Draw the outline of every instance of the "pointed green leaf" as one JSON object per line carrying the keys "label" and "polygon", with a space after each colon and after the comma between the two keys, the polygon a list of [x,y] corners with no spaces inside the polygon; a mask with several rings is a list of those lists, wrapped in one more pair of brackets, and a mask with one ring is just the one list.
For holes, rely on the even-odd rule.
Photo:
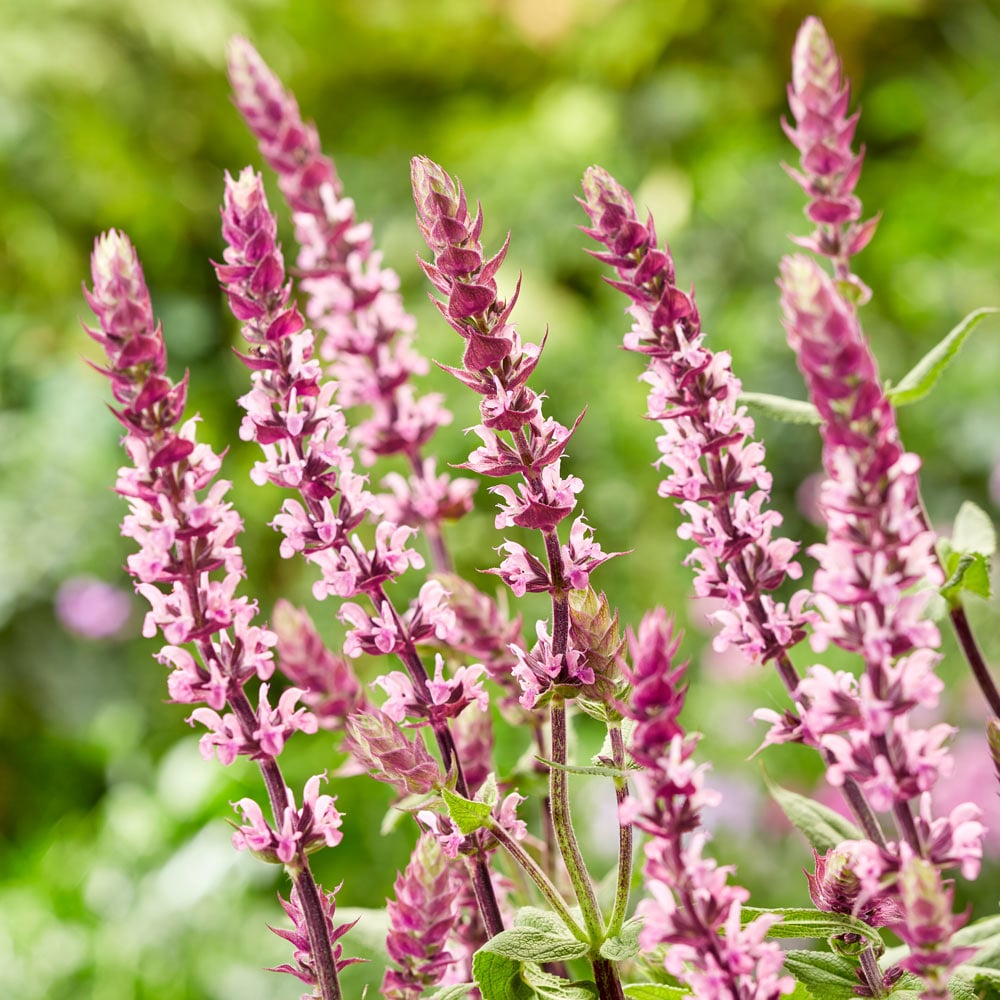
{"label": "pointed green leaf", "polygon": [[740,394],[737,402],[746,405],[755,412],[787,423],[817,425],[821,423],[821,418],[813,403],[770,394],[746,392]]}
{"label": "pointed green leaf", "polygon": [[541,756],[536,754],[535,759],[551,768],[572,774],[586,775],[624,779],[631,777],[637,766],[621,769],[605,765],[585,766],[566,765]]}
{"label": "pointed green leaf", "polygon": [[626,996],[632,1000],[681,1000],[681,998],[692,996],[691,991],[685,988],[656,983],[637,983],[635,984],[625,984],[624,989]]}
{"label": "pointed green leaf", "polygon": [[765,770],[764,777],[768,790],[793,825],[802,833],[817,852],[824,853],[846,840],[863,839],[863,834],[853,823],[831,809],[811,799],[783,788],[772,782]]}
{"label": "pointed green leaf", "polygon": [[445,987],[435,992],[428,997],[427,1000],[466,1000],[471,990],[475,987],[475,983],[463,983]]}
{"label": "pointed green leaf", "polygon": [[493,807],[488,803],[469,800],[447,788],[442,788],[441,793],[447,807],[450,818],[455,822],[462,834],[467,835],[486,825]]}
{"label": "pointed green leaf", "polygon": [[473,957],[473,977],[484,1000],[536,1000],[534,991],[521,977],[521,963],[516,960],[481,948]]}
{"label": "pointed green leaf", "polygon": [[953,549],[961,553],[971,553],[991,557],[996,553],[996,532],[990,516],[972,501],[964,501],[961,506],[955,520],[951,542]]}
{"label": "pointed green leaf", "polygon": [[827,952],[801,951],[796,950],[785,953],[785,970],[806,987],[815,1000],[856,1000],[855,988],[860,983],[855,973],[858,964],[845,958]]}
{"label": "pointed green leaf", "polygon": [[999,310],[992,308],[983,308],[974,311],[968,315],[936,345],[894,386],[886,388],[887,396],[896,407],[915,402],[929,393],[958,352],[966,338],[980,321],[988,315]]}
{"label": "pointed green leaf", "polygon": [[866,940],[881,954],[884,949],[884,943],[878,931],[863,921],[850,915],[820,911],[808,908],[785,908],[763,909],[744,906],[741,910],[741,921],[745,926],[761,915],[774,914],[782,917],[781,921],[768,929],[768,937],[826,939],[836,935],[849,934],[857,935]]}
{"label": "pointed green leaf", "polygon": [[638,939],[643,923],[643,919],[634,917],[624,922],[618,935],[609,938],[604,941],[600,949],[600,956],[615,962],[620,962],[633,957],[639,953],[639,944]]}

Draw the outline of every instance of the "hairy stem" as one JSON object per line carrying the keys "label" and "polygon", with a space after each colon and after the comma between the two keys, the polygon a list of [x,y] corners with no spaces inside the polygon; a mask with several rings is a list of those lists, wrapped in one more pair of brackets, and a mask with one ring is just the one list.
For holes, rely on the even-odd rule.
{"label": "hairy stem", "polygon": [[535,860],[491,817],[488,827],[489,831],[521,867],[534,883],[542,895],[573,935],[581,941],[590,943],[588,934],[573,917],[558,890]]}
{"label": "hairy stem", "polygon": [[321,993],[322,1000],[341,1000],[342,995],[320,896],[320,891],[310,870],[304,851],[299,850],[294,869],[291,873],[296,887],[300,906],[306,919],[314,970]]}
{"label": "hairy stem", "polygon": [[[608,936],[615,936],[621,931],[628,905],[633,863],[633,831],[630,823],[623,823],[620,818],[622,806],[628,795],[627,779],[615,778],[615,785],[618,821],[619,825],[619,846],[616,891],[613,909],[608,928]],[[615,723],[608,726],[614,766],[621,771],[626,765],[624,744],[620,723]]]}
{"label": "hairy stem", "polygon": [[[572,885],[582,911],[583,919],[592,943],[603,941],[605,935],[603,922],[593,886],[586,868],[573,827],[568,792],[568,773],[559,766],[550,769],[550,796],[552,804],[552,816],[556,839]],[[553,761],[565,766],[567,762],[567,728],[565,704],[561,695],[554,695],[550,703]]]}

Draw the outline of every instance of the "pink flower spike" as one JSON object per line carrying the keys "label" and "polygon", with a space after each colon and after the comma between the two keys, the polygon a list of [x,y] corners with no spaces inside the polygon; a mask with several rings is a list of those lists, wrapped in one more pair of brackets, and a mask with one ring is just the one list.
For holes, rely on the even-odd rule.
{"label": "pink flower spike", "polygon": [[821,21],[810,16],[803,23],[797,35],[792,58],[792,80],[788,90],[789,103],[795,123],[794,127],[782,120],[783,129],[801,154],[801,172],[787,167],[787,172],[803,189],[810,200],[806,210],[807,216],[817,227],[813,234],[795,242],[834,260],[838,278],[853,280],[863,295],[867,290],[850,273],[850,257],[864,248],[873,236],[878,217],[860,223],[861,203],[853,191],[860,175],[865,150],[855,154],[851,148],[858,115],[848,117],[849,85],[843,80],[841,62]]}
{"label": "pink flower spike", "polygon": [[[309,319],[326,336],[319,352],[331,363],[330,374],[340,385],[340,398],[346,406],[366,405],[371,415],[356,418],[351,443],[359,449],[363,463],[370,464],[383,455],[402,454],[415,470],[423,468],[421,451],[438,427],[451,423],[451,416],[436,393],[418,397],[410,378],[425,373],[429,365],[412,347],[413,318],[402,308],[397,274],[382,266],[381,255],[373,249],[370,224],[357,221],[352,200],[344,197],[332,160],[323,155],[315,126],[303,122],[296,100],[248,43],[237,38],[229,50],[229,70],[236,105],[256,137],[264,157],[278,175],[279,188],[290,206],[300,249],[297,261]],[[401,512],[398,523],[424,524],[432,538],[437,539],[442,518],[459,516],[467,510],[463,485],[452,490],[447,474],[430,479],[425,471],[416,471],[410,481],[426,511],[427,493],[442,493],[437,509],[419,521],[410,521],[411,511]],[[439,541],[433,546],[440,571],[448,568],[448,556]]]}
{"label": "pink flower spike", "polygon": [[787,659],[787,650],[803,638],[808,617],[803,608],[805,595],[797,595],[787,606],[774,600],[769,593],[797,574],[794,543],[773,536],[782,518],[774,511],[763,511],[771,481],[763,465],[764,447],[754,439],[754,422],[737,402],[741,387],[724,352],[714,355],[706,348],[694,297],[678,288],[669,249],[659,247],[652,220],[641,221],[629,192],[602,168],[594,166],[584,173],[582,204],[592,223],[584,231],[606,248],[596,256],[616,271],[615,286],[629,298],[633,327],[625,339],[625,348],[648,356],[649,410],[664,432],[657,442],[662,462],[671,472],[659,487],[661,495],[673,497],[687,520],[678,533],[696,544],[687,561],[696,567],[696,594],[724,599],[722,645],[734,644],[751,660]]}
{"label": "pink flower spike", "polygon": [[411,1000],[439,983],[454,959],[445,948],[447,938],[458,916],[456,904],[460,881],[434,837],[425,833],[417,843],[405,872],[400,873],[395,883],[395,900],[388,901],[389,931],[385,950],[394,964],[387,969],[382,986],[382,994],[390,1000]]}

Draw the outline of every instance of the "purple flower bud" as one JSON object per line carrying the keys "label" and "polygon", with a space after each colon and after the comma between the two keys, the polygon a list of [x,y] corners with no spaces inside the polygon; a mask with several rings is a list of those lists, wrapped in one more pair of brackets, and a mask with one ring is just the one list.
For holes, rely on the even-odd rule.
{"label": "purple flower bud", "polygon": [[853,915],[874,927],[885,927],[901,918],[899,907],[891,892],[891,886],[884,885],[880,880],[886,866],[878,848],[869,841],[847,841],[822,855],[814,850],[815,872],[806,874],[811,899],[818,910]]}
{"label": "purple flower bud", "polygon": [[427,750],[420,733],[416,733],[412,741],[408,739],[402,729],[389,717],[373,706],[352,713],[346,724],[346,737],[343,748],[348,751],[367,773],[376,779],[393,785],[401,795],[427,793],[438,787],[443,779],[439,765]]}
{"label": "purple flower bud", "polygon": [[942,881],[940,874],[930,862],[906,852],[899,876],[898,889],[902,917],[891,929],[911,948],[910,954],[899,963],[902,968],[920,977],[924,981],[921,996],[925,1000],[945,1000],[952,995],[947,985],[952,971],[976,953],[977,948],[950,945],[952,934],[966,923],[968,915],[953,916],[954,886]]}
{"label": "purple flower bud", "polygon": [[383,995],[391,1000],[416,1000],[425,990],[438,984],[453,961],[453,957],[446,949],[446,942],[457,917],[456,906],[460,885],[434,837],[425,833],[417,843],[406,870],[398,875],[394,886],[396,899],[388,901],[389,933],[386,942],[387,953],[395,965],[387,970],[382,985]]}

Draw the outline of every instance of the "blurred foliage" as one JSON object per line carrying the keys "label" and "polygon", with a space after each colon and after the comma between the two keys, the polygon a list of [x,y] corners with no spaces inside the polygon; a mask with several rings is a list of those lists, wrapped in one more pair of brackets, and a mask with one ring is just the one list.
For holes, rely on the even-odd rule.
{"label": "blurred foliage", "polygon": [[[706,631],[686,602],[690,584],[671,506],[656,499],[653,430],[644,420],[635,360],[620,353],[623,304],[584,252],[575,194],[584,167],[600,161],[649,205],[673,248],[681,283],[694,282],[711,346],[729,350],[747,388],[801,397],[801,383],[780,328],[774,278],[789,232],[805,232],[801,195],[778,166],[793,155],[779,128],[793,34],[809,12],[825,18],[864,110],[858,134],[869,150],[859,193],[883,223],[857,266],[876,294],[863,316],[886,377],[897,378],[969,310],[1000,303],[995,267],[1000,255],[1000,11],[988,0],[763,0],[750,4],[710,0],[234,0],[0,0],[0,689],[0,993],[18,997],[181,1000],[296,996],[295,983],[259,970],[285,960],[285,946],[263,927],[278,918],[273,872],[228,848],[227,803],[255,789],[252,769],[202,763],[180,708],[163,704],[163,671],[150,660],[155,644],[131,638],[84,642],[57,625],[51,602],[60,581],[84,572],[119,583],[126,551],[114,528],[123,508],[110,489],[120,457],[102,382],[79,359],[97,356],[79,327],[87,312],[79,293],[94,235],[112,225],[127,230],[139,249],[177,373],[192,368],[191,403],[217,448],[234,439],[246,373],[231,356],[235,324],[225,314],[208,259],[221,255],[217,210],[224,175],[260,158],[226,96],[224,45],[236,31],[249,36],[315,120],[346,186],[400,278],[426,354],[453,363],[457,345],[428,302],[414,255],[421,249],[409,196],[408,157],[423,152],[455,172],[485,208],[487,246],[514,234],[506,280],[524,270],[519,329],[530,340],[552,331],[534,383],[548,392],[548,411],[565,421],[589,407],[572,449],[572,468],[588,485],[582,501],[605,549],[632,550],[596,578],[633,625],[649,603],[663,603],[692,625],[685,647],[694,664],[688,726],[701,729],[727,803],[716,818],[718,856],[736,862],[758,905],[801,903],[807,854],[761,797],[757,771],[744,760],[760,736],[747,721],[755,706],[783,702],[774,678],[734,670],[706,647]],[[901,415],[907,445],[925,456],[925,497],[934,520],[946,526],[964,497],[989,505],[988,481],[998,453],[1000,347],[995,319],[986,321],[933,398]],[[336,785],[347,818],[343,846],[317,858],[326,885],[343,881],[342,906],[378,904],[406,856],[405,837],[378,837],[384,790],[348,780]],[[226,464],[247,528],[248,587],[268,610],[279,593],[305,601],[310,579],[280,559],[268,522],[280,499],[246,480],[253,455],[236,440]],[[796,490],[819,466],[815,431],[759,421],[790,535],[818,537],[796,506]],[[490,565],[491,503],[482,495],[477,512],[448,536],[465,573]],[[450,462],[463,458],[462,428],[475,422],[475,401],[437,371],[426,382],[447,392],[456,417],[440,448]],[[789,749],[768,756],[771,774],[802,789],[816,781],[816,761]],[[945,666],[952,718],[978,717],[954,651]],[[294,780],[332,765],[318,738],[288,752]],[[580,783],[581,814],[608,815],[606,789]],[[349,972],[347,995],[382,977],[378,956]],[[1000,651],[992,608],[974,607],[994,661]],[[594,826],[589,851],[610,864],[609,830]],[[996,867],[976,887],[979,900],[995,905]],[[776,848],[766,855],[751,846],[762,830]],[[320,607],[333,637],[333,608]]]}

